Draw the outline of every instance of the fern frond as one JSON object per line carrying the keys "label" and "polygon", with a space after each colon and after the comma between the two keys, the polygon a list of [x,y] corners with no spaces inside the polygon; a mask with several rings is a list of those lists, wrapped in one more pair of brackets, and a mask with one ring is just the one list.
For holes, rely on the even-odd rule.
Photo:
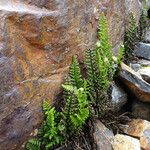
{"label": "fern frond", "polygon": [[83,82],[80,69],[78,61],[76,56],[73,56],[69,71],[69,75],[68,80],[69,84],[70,84],[78,88],[82,87],[83,86]]}

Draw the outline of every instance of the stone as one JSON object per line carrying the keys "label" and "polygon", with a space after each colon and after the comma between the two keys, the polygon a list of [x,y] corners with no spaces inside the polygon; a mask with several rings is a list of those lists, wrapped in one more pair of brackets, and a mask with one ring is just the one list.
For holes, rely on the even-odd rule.
{"label": "stone", "polygon": [[137,100],[135,100],[132,105],[132,112],[134,116],[134,117],[144,119],[150,121],[150,104],[148,103],[141,102]]}
{"label": "stone", "polygon": [[136,47],[133,53],[133,55],[137,57],[146,59],[150,60],[150,44],[146,43],[144,43],[140,42]]}
{"label": "stone", "polygon": [[118,135],[115,135],[113,145],[112,143],[113,147],[113,150],[141,150],[140,145],[140,143],[138,139],[125,135],[120,134],[116,134]]}
{"label": "stone", "polygon": [[139,139],[140,141],[141,148],[145,150],[150,150],[150,122],[146,121],[147,120],[137,119],[133,119],[132,121],[128,123],[128,127],[124,130],[125,133],[131,136],[133,136]]}
{"label": "stone", "polygon": [[147,30],[145,35],[144,40],[145,41],[148,43],[150,43],[150,29],[148,30]]}
{"label": "stone", "polygon": [[94,123],[94,132],[93,134],[95,143],[97,147],[97,150],[113,150],[112,145],[113,140],[114,136],[113,132],[107,128],[106,129],[105,125],[98,120],[97,119]]}
{"label": "stone", "polygon": [[144,67],[138,70],[138,72],[146,82],[150,83],[150,66],[148,67]]}
{"label": "stone", "polygon": [[136,72],[141,69],[141,65],[137,63],[135,64],[131,63],[130,66],[135,72]]}
{"label": "stone", "polygon": [[137,99],[144,102],[149,102],[150,104],[150,84],[143,80],[140,74],[136,72],[131,68],[123,63],[121,65],[121,70],[119,74],[119,77],[123,83],[127,88],[131,92],[134,94]]}
{"label": "stone", "polygon": [[[0,76],[0,148],[3,150],[14,150],[21,149],[21,145],[29,139],[32,132],[39,127],[43,119],[42,109],[41,106],[43,100],[47,100],[51,103],[55,103],[58,95],[62,93],[61,86],[68,72],[69,65],[71,61],[71,57],[75,54],[77,54],[80,62],[82,65],[85,49],[93,48],[97,38],[97,30],[99,14],[103,11],[105,13],[109,24],[111,41],[113,44],[113,48],[114,52],[118,50],[119,45],[123,42],[123,37],[127,16],[127,11],[133,11],[138,22],[140,7],[136,5],[136,9],[130,2],[130,10],[126,5],[125,0],[95,0],[97,1],[89,0],[87,1],[81,0],[76,1],[68,0],[5,0],[0,0]],[[135,3],[138,4],[139,0],[135,0]]]}
{"label": "stone", "polygon": [[110,106],[112,106],[112,110],[113,112],[118,111],[126,104],[127,100],[127,94],[126,93],[121,87],[114,83],[113,82],[111,86],[112,88],[112,89],[111,98],[112,96],[111,101],[112,105]]}

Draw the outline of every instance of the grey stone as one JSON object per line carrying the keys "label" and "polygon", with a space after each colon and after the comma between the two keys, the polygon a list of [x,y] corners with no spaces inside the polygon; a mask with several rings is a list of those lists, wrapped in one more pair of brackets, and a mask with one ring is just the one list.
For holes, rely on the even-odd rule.
{"label": "grey stone", "polygon": [[112,100],[111,98],[112,102],[112,111],[119,111],[123,105],[127,102],[127,95],[125,91],[119,86],[113,83],[112,84]]}
{"label": "grey stone", "polygon": [[137,72],[140,68],[141,70],[141,65],[137,63],[133,64],[131,62],[130,66],[133,70]]}
{"label": "grey stone", "polygon": [[143,43],[139,43],[136,47],[133,53],[133,55],[140,58],[144,58],[150,60],[150,44]]}
{"label": "grey stone", "polygon": [[150,43],[150,29],[148,30],[147,30],[145,35],[144,40],[145,41],[149,43]]}
{"label": "grey stone", "polygon": [[145,119],[150,121],[150,104],[148,103],[141,102],[136,100],[136,101],[133,102],[132,107],[132,112],[134,116],[134,117],[142,119]]}
{"label": "grey stone", "polygon": [[113,132],[107,128],[106,129],[105,125],[98,120],[97,119],[94,123],[94,134],[93,132],[95,142],[97,146],[97,150],[113,150],[112,145],[113,140],[114,136]]}

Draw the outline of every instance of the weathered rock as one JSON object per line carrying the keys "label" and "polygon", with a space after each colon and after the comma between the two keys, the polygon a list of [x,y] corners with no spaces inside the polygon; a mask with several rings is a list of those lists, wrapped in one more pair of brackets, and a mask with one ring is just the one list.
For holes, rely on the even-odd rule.
{"label": "weathered rock", "polygon": [[149,122],[145,120],[137,119],[132,120],[129,124],[128,122],[128,128],[125,129],[124,132],[129,135],[136,137],[140,139],[140,143],[141,147],[142,148],[146,150],[150,150],[150,122]]}
{"label": "weathered rock", "polygon": [[137,57],[146,59],[150,60],[150,44],[142,43],[142,42],[138,44],[135,49],[133,53],[133,55]]}
{"label": "weathered rock", "polygon": [[95,142],[97,146],[97,150],[113,150],[111,142],[112,144],[114,136],[114,135],[112,131],[105,127],[106,126],[99,121],[100,120],[96,120],[94,124],[94,134],[93,132]]}
{"label": "weathered rock", "polygon": [[150,104],[148,103],[141,102],[136,100],[136,101],[133,102],[132,107],[132,112],[134,116],[134,117],[143,119],[148,120],[150,121]]}
{"label": "weathered rock", "polygon": [[150,102],[150,84],[143,80],[139,73],[138,73],[133,70],[128,66],[123,63],[121,65],[121,70],[119,75],[121,80],[122,80],[124,84],[137,98],[138,99],[141,101],[146,102]]}
{"label": "weathered rock", "polygon": [[133,138],[129,136],[118,134],[117,134],[114,139],[113,145],[113,149],[116,150],[141,150],[140,145],[140,143],[138,139]]}
{"label": "weathered rock", "polygon": [[138,72],[146,82],[150,83],[150,67],[144,67],[140,69],[139,68]]}
{"label": "weathered rock", "polygon": [[148,30],[147,30],[145,35],[144,40],[145,41],[148,43],[150,43],[150,29]]}
{"label": "weathered rock", "polygon": [[[67,74],[72,55],[76,53],[78,54],[80,61],[82,61],[83,52],[88,48],[92,48],[96,40],[97,28],[99,13],[103,11],[105,12],[110,26],[110,38],[111,36],[114,50],[117,50],[118,46],[122,43],[124,31],[124,27],[127,15],[127,11],[133,11],[136,17],[140,13],[139,7],[135,7],[131,5],[129,10],[124,0],[100,0],[95,1],[91,0],[87,1],[82,0],[73,2],[70,0],[33,0],[0,0],[0,48],[0,115],[0,149],[7,150],[20,149],[23,142],[27,140],[31,132],[36,128],[37,128],[42,121],[41,102],[46,99],[52,103],[60,92],[60,88],[66,74]],[[138,4],[138,0],[134,2]]]}
{"label": "weathered rock", "polygon": [[112,84],[111,88],[112,86],[112,95],[111,93],[112,100],[111,98],[112,106],[111,104],[112,108],[112,111],[119,111],[124,105],[127,101],[127,95],[125,91],[119,86],[113,83]]}

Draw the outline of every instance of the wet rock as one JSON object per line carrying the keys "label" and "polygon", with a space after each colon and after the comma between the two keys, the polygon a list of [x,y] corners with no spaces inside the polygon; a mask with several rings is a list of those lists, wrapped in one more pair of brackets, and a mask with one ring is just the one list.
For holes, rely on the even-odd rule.
{"label": "wet rock", "polygon": [[98,20],[100,12],[105,12],[110,28],[110,35],[113,46],[113,50],[117,50],[123,39],[127,11],[133,11],[137,21],[138,21],[140,9],[137,5],[139,0],[135,0],[136,8],[130,2],[130,9],[127,9],[128,7],[124,1],[120,0],[100,0],[95,1],[91,0],[85,1],[82,0],[74,2],[71,0],[15,0],[0,0],[0,81],[0,148],[4,150],[12,150],[21,149],[21,145],[29,138],[31,132],[36,128],[38,128],[43,119],[41,107],[42,101],[46,99],[51,103],[55,102],[56,96],[61,93],[61,84],[67,74],[72,55],[76,53],[79,57],[81,63],[83,60],[84,51],[89,48],[92,48],[96,42],[97,38],[97,30]]}
{"label": "wet rock", "polygon": [[124,131],[125,133],[131,136],[133,136],[139,138],[141,147],[142,148],[145,150],[150,150],[150,122],[149,122],[145,120],[137,119],[133,119],[129,124],[128,122],[128,126]]}
{"label": "wet rock", "polygon": [[142,42],[138,44],[135,49],[133,53],[133,55],[137,57],[146,59],[150,60],[150,44],[142,43]]}
{"label": "wet rock", "polygon": [[113,149],[116,150],[141,150],[140,145],[140,143],[138,139],[128,136],[119,134],[117,134],[116,136],[115,134],[113,145]]}
{"label": "wet rock", "polygon": [[124,84],[128,89],[129,90],[136,96],[138,100],[145,102],[150,102],[150,84],[143,80],[140,74],[131,69],[131,68],[123,63],[121,65],[121,70],[119,74],[120,79],[121,79]]}
{"label": "wet rock", "polygon": [[141,102],[136,100],[136,101],[133,102],[132,107],[132,112],[134,116],[134,117],[148,120],[150,121],[150,104],[148,103]]}
{"label": "wet rock", "polygon": [[105,127],[105,125],[98,120],[97,119],[94,123],[94,131],[93,136],[94,134],[94,140],[96,144],[97,148],[97,150],[113,150],[111,142],[112,144],[114,135],[112,131]]}
{"label": "wet rock", "polygon": [[112,111],[119,111],[124,105],[127,101],[127,95],[125,91],[119,86],[114,83],[113,82],[111,88],[112,86],[112,95],[111,93],[112,99],[111,98],[112,105]]}

